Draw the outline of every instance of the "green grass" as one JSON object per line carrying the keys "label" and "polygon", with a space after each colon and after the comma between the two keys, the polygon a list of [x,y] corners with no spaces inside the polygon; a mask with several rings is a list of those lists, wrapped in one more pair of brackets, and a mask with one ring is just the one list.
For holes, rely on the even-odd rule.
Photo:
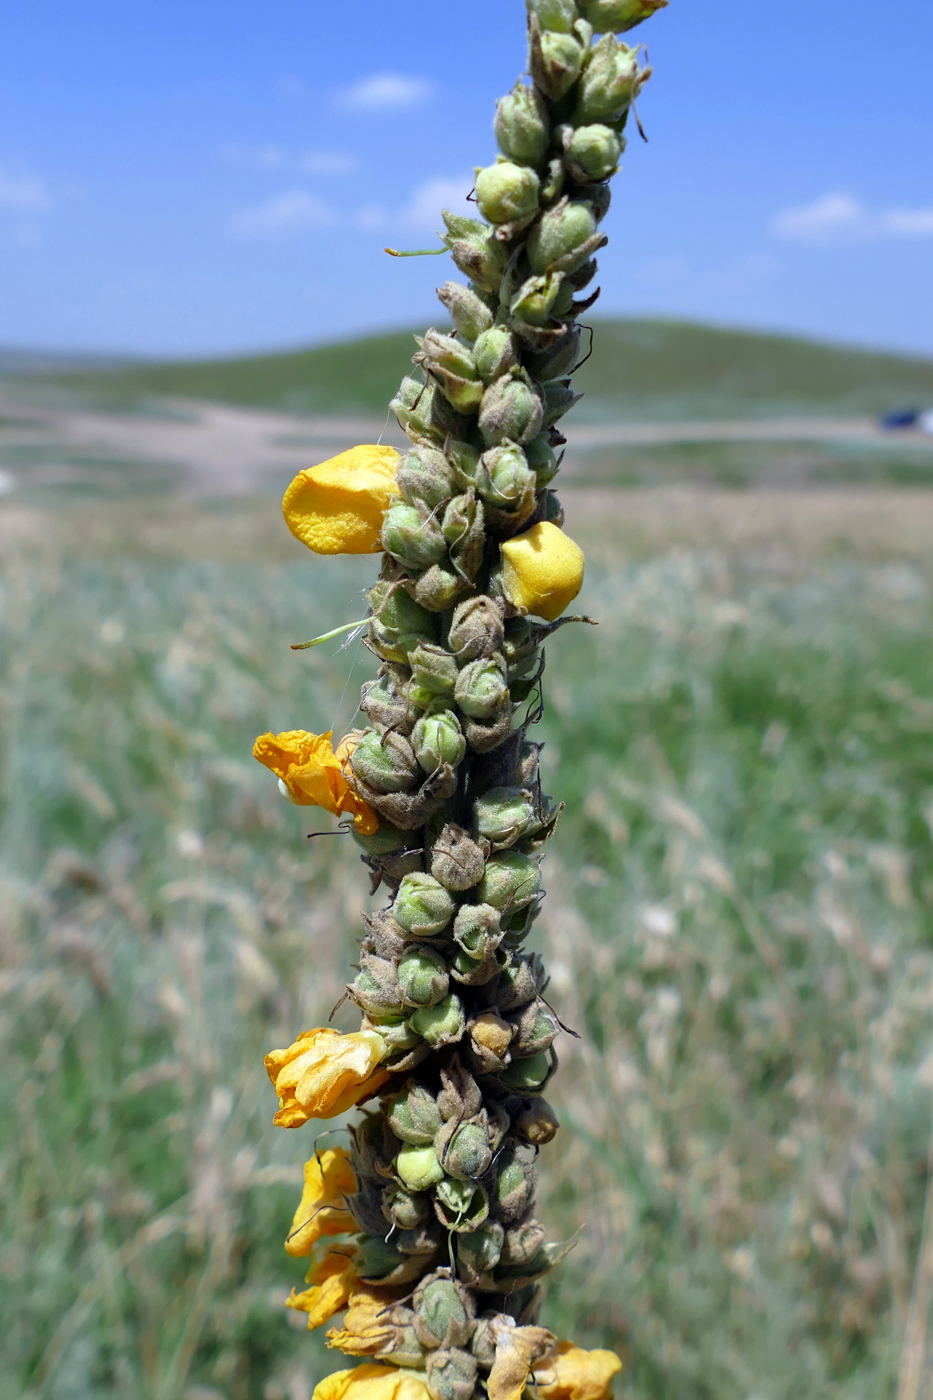
{"label": "green grass", "polygon": [[[621,553],[617,526],[593,513],[574,522],[590,560],[584,605],[601,627],[564,631],[549,645],[546,786],[569,804],[549,864],[539,938],[553,977],[549,998],[582,1039],[560,1038],[562,1065],[552,1097],[564,1130],[542,1157],[541,1213],[555,1237],[580,1236],[550,1291],[547,1317],[563,1334],[623,1351],[625,1400],[883,1400],[895,1394],[929,1181],[933,1008],[933,674],[929,665],[932,581],[920,561],[849,550],[849,557],[732,546],[663,545]],[[287,645],[354,615],[373,562],[314,560],[282,537],[265,503],[210,510],[182,504],[86,508],[11,517],[3,548],[0,701],[0,1106],[1,1400],[299,1400],[340,1358],[292,1327],[282,1302],[302,1270],[281,1248],[314,1131],[275,1131],[261,1053],[327,1016],[349,974],[365,873],[341,841],[305,841],[323,822],[285,805],[248,750],[264,728],[350,726],[367,652],[291,653]],[[928,1336],[928,1317],[914,1313],[912,1335]]]}
{"label": "green grass", "polygon": [[[910,402],[924,407],[933,401],[933,361],[855,349],[789,337],[662,320],[597,320],[593,321],[598,352],[579,373],[574,385],[586,393],[585,409],[589,415],[648,419],[707,418],[807,412],[874,414]],[[149,395],[191,397],[300,412],[362,411],[382,415],[415,351],[411,333],[400,332],[292,352],[212,360],[136,364],[121,370],[58,376],[60,383],[117,403]]]}

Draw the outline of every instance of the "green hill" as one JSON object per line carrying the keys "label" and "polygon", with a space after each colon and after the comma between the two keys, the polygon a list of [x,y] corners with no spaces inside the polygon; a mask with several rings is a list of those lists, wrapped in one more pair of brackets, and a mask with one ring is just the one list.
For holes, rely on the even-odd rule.
{"label": "green hill", "polygon": [[[875,414],[903,404],[933,405],[933,361],[787,337],[682,322],[655,320],[594,320],[596,352],[574,380],[587,397],[580,411],[589,417],[666,419],[804,413]],[[137,363],[119,369],[54,375],[56,382],[117,404],[149,396],[187,397],[300,412],[383,411],[407,367],[414,348],[411,333],[403,331],[284,353],[209,360]]]}

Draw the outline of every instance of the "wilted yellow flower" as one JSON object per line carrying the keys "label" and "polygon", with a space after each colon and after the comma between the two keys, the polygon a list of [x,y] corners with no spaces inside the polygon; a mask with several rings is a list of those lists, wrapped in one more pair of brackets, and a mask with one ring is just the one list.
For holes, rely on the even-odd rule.
{"label": "wilted yellow flower", "polygon": [[537,1371],[536,1376],[538,1395],[544,1400],[610,1400],[612,1378],[622,1370],[622,1362],[616,1354],[608,1350],[598,1349],[587,1351],[566,1340],[558,1342],[555,1356],[548,1366]]}
{"label": "wilted yellow flower", "polygon": [[395,472],[401,456],[389,446],[360,445],[297,475],[287,490],[283,502],[284,517],[292,534],[313,551],[323,554],[365,554],[379,551],[383,514],[398,490]]}
{"label": "wilted yellow flower", "polygon": [[396,1330],[388,1314],[394,1300],[385,1290],[367,1288],[364,1284],[357,1289],[350,1298],[347,1315],[341,1327],[331,1328],[326,1335],[328,1348],[337,1348],[348,1354],[356,1356],[371,1355],[385,1350],[393,1340]]}
{"label": "wilted yellow flower", "polygon": [[313,1400],[431,1400],[424,1373],[378,1364],[367,1363],[357,1367],[337,1372],[321,1381],[314,1391]]}
{"label": "wilted yellow flower", "polygon": [[293,1044],[285,1049],[271,1051],[265,1058],[266,1069],[279,1097],[280,1107],[274,1118],[275,1125],[290,1128],[299,1127],[313,1118],[330,1118],[341,1114],[377,1091],[390,1075],[377,1067],[386,1053],[384,1041],[373,1030],[346,1034],[324,1028],[303,1032]]}
{"label": "wilted yellow flower", "polygon": [[294,1257],[307,1256],[320,1237],[357,1232],[357,1226],[345,1203],[345,1197],[355,1194],[357,1187],[349,1156],[343,1148],[323,1150],[305,1163],[303,1192],[284,1248]]}
{"label": "wilted yellow flower", "polygon": [[328,1249],[321,1260],[311,1265],[305,1281],[312,1286],[299,1294],[293,1289],[286,1302],[287,1307],[308,1314],[308,1331],[320,1327],[345,1307],[359,1282],[354,1265],[355,1250],[352,1246],[339,1249]]}
{"label": "wilted yellow flower", "polygon": [[350,789],[344,770],[353,747],[345,740],[334,751],[332,744],[332,731],[319,736],[299,730],[275,734],[267,733],[258,737],[253,748],[254,757],[277,776],[285,786],[292,801],[298,805],[317,805],[336,815],[353,814],[355,828],[363,835],[372,835],[378,828],[378,819],[371,807]]}
{"label": "wilted yellow flower", "polygon": [[487,1383],[489,1400],[520,1400],[534,1367],[548,1356],[556,1340],[550,1330],[536,1326],[517,1326],[511,1317],[501,1314],[492,1321],[492,1336],[495,1343],[495,1359]]}
{"label": "wilted yellow flower", "polygon": [[502,582],[507,598],[520,610],[554,622],[578,594],[582,586],[584,574],[584,556],[578,545],[552,523],[543,520],[524,533],[503,542],[501,549],[503,559]]}

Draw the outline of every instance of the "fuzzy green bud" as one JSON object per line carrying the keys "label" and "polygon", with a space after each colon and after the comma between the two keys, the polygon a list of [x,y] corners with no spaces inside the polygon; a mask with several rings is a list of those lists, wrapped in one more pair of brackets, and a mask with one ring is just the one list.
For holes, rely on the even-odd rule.
{"label": "fuzzy green bud", "polygon": [[477,203],[485,219],[496,226],[532,217],[538,208],[539,179],[531,168],[518,165],[510,161],[501,161],[491,166],[477,169],[475,187]]}
{"label": "fuzzy green bud", "polygon": [[544,31],[548,30],[563,33],[572,33],[578,16],[577,7],[573,0],[525,0],[528,12],[537,16],[539,27]]}
{"label": "fuzzy green bud", "polygon": [[608,179],[616,170],[623,146],[622,138],[608,127],[601,124],[593,124],[575,129],[565,149],[565,156],[578,183]]}
{"label": "fuzzy green bud", "polygon": [[500,1081],[507,1087],[520,1091],[536,1090],[544,1084],[551,1071],[551,1060],[545,1051],[527,1058],[514,1060],[500,1075]]}
{"label": "fuzzy green bud", "polygon": [[487,448],[509,440],[520,444],[531,440],[540,431],[543,417],[543,403],[530,384],[520,377],[503,376],[492,383],[485,391],[479,411],[479,425]]}
{"label": "fuzzy green bud", "polygon": [[510,160],[522,165],[539,166],[547,152],[550,140],[550,131],[547,109],[537,89],[518,82],[509,95],[498,101],[495,122],[495,135],[501,151]]}
{"label": "fuzzy green bud", "polygon": [[405,1143],[420,1146],[432,1144],[441,1124],[441,1116],[437,1104],[427,1089],[411,1079],[400,1092],[391,1100],[388,1115],[388,1123],[394,1134]]}
{"label": "fuzzy green bud", "polygon": [[384,1191],[382,1209],[386,1218],[401,1231],[413,1230],[424,1221],[427,1213],[427,1198],[424,1194],[413,1193],[407,1189],[391,1183]]}
{"label": "fuzzy green bud", "polygon": [[[454,902],[444,887],[430,874],[415,872],[404,877],[399,886],[392,908],[392,914],[398,924],[413,937],[424,938],[435,936],[446,928],[454,914]],[[417,1026],[418,1034],[423,1034]]]}
{"label": "fuzzy green bud", "polygon": [[495,379],[510,372],[518,363],[518,355],[514,337],[505,327],[495,326],[482,333],[474,346],[474,357],[476,372],[486,385]]}
{"label": "fuzzy green bud", "polygon": [[435,1047],[453,1043],[460,1039],[465,1022],[465,1018],[462,1004],[456,994],[451,994],[435,1006],[424,1008],[416,1012],[410,1019],[410,1024],[419,1036]]}
{"label": "fuzzy green bud", "polygon": [[426,715],[417,722],[411,737],[412,745],[419,763],[426,773],[434,773],[444,762],[455,768],[463,761],[466,750],[466,742],[456,715],[450,709]]}
{"label": "fuzzy green bud", "polygon": [[448,1277],[434,1275],[425,1279],[413,1297],[414,1326],[420,1341],[426,1349],[463,1346],[468,1342],[473,1330],[475,1311],[468,1291]]}
{"label": "fuzzy green bud", "polygon": [[484,859],[482,851],[463,828],[453,824],[447,824],[435,842],[431,854],[431,872],[448,890],[463,891],[473,887],[480,879],[484,870]]}
{"label": "fuzzy green bud", "polygon": [[535,1197],[536,1173],[532,1164],[525,1161],[515,1150],[506,1150],[497,1159],[494,1181],[495,1204],[494,1211],[497,1218],[507,1224],[519,1221]]}
{"label": "fuzzy green bud", "polygon": [[533,958],[521,957],[512,962],[503,972],[497,985],[496,996],[497,1005],[502,1012],[522,1006],[536,998],[542,978],[540,967]]}
{"label": "fuzzy green bud", "polygon": [[633,28],[650,17],[659,10],[667,6],[669,0],[580,0],[580,7],[584,17],[598,33],[623,33]]}
{"label": "fuzzy green bud", "polygon": [[541,276],[534,276],[525,281],[510,300],[510,312],[517,318],[533,326],[545,326],[556,311],[562,295],[566,293],[568,301],[572,301],[573,289],[564,287],[564,273],[557,271]]}
{"label": "fuzzy green bud", "polygon": [[438,1213],[443,1223],[453,1230],[463,1230],[468,1232],[476,1228],[488,1216],[488,1201],[485,1191],[474,1182],[465,1182],[445,1175],[444,1179],[435,1186],[435,1200],[439,1208]]}
{"label": "fuzzy green bud", "polygon": [[486,958],[497,948],[503,937],[498,910],[488,903],[463,904],[458,910],[454,925],[454,940],[472,959],[481,960]]}
{"label": "fuzzy green bud", "polygon": [[499,1262],[504,1241],[504,1230],[501,1224],[495,1221],[488,1220],[475,1231],[459,1234],[457,1240],[457,1257],[469,1280],[475,1282],[485,1273],[494,1268]]}
{"label": "fuzzy green bud", "polygon": [[536,858],[513,851],[504,851],[488,861],[476,891],[476,898],[500,911],[515,911],[535,901],[540,888],[540,866]]}
{"label": "fuzzy green bud", "polygon": [[589,242],[596,232],[596,221],[591,207],[588,202],[563,200],[544,213],[529,235],[527,248],[529,260],[534,273],[540,276],[559,263],[559,270],[570,273],[589,256]]}
{"label": "fuzzy green bud", "polygon": [[529,791],[513,787],[504,786],[491,789],[474,801],[473,814],[477,834],[497,845],[507,846],[512,844],[528,831],[535,821],[534,807]]}
{"label": "fuzzy green bud", "polygon": [[384,515],[382,533],[382,546],[405,567],[419,570],[441,561],[446,555],[446,543],[438,525],[430,516],[424,519],[417,508],[397,499],[392,503]]}
{"label": "fuzzy green bud", "polygon": [[372,730],[367,730],[354,748],[350,760],[354,772],[366,783],[378,792],[387,794],[405,792],[414,787],[422,775],[409,741],[399,734],[390,732],[380,735]]}
{"label": "fuzzy green bud", "polygon": [[554,478],[559,468],[558,458],[554,450],[550,445],[546,435],[539,435],[525,449],[526,459],[530,468],[535,472],[536,490],[542,489]]}
{"label": "fuzzy green bud", "polygon": [[424,1191],[435,1185],[444,1179],[444,1172],[432,1146],[422,1146],[406,1143],[399,1152],[395,1165],[397,1174],[406,1187],[413,1191]]}
{"label": "fuzzy green bud", "polygon": [[525,1265],[535,1259],[546,1238],[546,1231],[539,1221],[532,1219],[523,1222],[512,1227],[505,1232],[501,1261],[502,1265],[510,1268]]}
{"label": "fuzzy green bud", "polygon": [[493,325],[493,315],[489,308],[473,290],[458,283],[448,281],[441,287],[437,289],[437,296],[447,310],[458,332],[469,342],[473,342]]}
{"label": "fuzzy green bud", "polygon": [[593,48],[590,61],[580,83],[576,108],[572,120],[575,128],[616,119],[628,109],[651,71],[638,68],[638,51],[619,42],[610,34],[605,34]]}
{"label": "fuzzy green bud", "polygon": [[428,1352],[426,1364],[427,1385],[433,1400],[470,1400],[475,1391],[478,1368],[476,1358],[462,1349],[437,1349]]}
{"label": "fuzzy green bud", "polygon": [[377,1015],[372,1012],[368,1013],[372,1028],[376,1030],[385,1043],[388,1051],[392,1054],[411,1050],[419,1046],[420,1038],[403,1016],[391,1015]]}
{"label": "fuzzy green bud", "polygon": [[359,1253],[355,1260],[355,1267],[360,1278],[367,1281],[394,1285],[411,1281],[419,1276],[422,1266],[418,1259],[404,1254],[391,1243],[381,1237],[362,1237],[359,1241]]}
{"label": "fuzzy green bud", "polygon": [[476,719],[489,719],[499,711],[508,698],[508,689],[505,677],[505,667],[501,657],[471,661],[459,672],[454,689],[456,703],[464,714]]}
{"label": "fuzzy green bud", "polygon": [[[408,680],[391,667],[384,667],[382,672],[376,680],[363,684],[360,708],[374,726],[397,729],[403,733],[409,732],[414,722],[408,695]],[[373,850],[371,854],[381,854],[381,850]]]}
{"label": "fuzzy green bud", "polygon": [[543,385],[544,405],[544,413],[543,422],[545,426],[550,426],[556,422],[578,402],[582,396],[573,392],[568,382],[552,381]]}
{"label": "fuzzy green bud", "polygon": [[453,568],[445,563],[432,565],[422,573],[415,583],[414,591],[416,599],[422,606],[434,612],[445,612],[453,605],[464,590],[463,580]]}
{"label": "fuzzy green bud", "polygon": [[549,1049],[559,1030],[559,1023],[555,1014],[543,1003],[531,1002],[528,1006],[508,1018],[515,1027],[515,1034],[511,1043],[512,1057],[531,1057]]}
{"label": "fuzzy green bud", "polygon": [[392,975],[394,971],[392,964],[379,959],[369,958],[370,965],[361,968],[349,990],[354,1002],[368,1013],[378,1015],[393,1012],[400,1013],[403,1009],[398,987]]}
{"label": "fuzzy green bud", "polygon": [[451,499],[446,508],[442,521],[442,532],[450,547],[451,562],[455,565],[458,574],[468,579],[472,579],[481,565],[485,541],[485,519],[482,505],[477,499],[474,491],[471,489]]}
{"label": "fuzzy green bud", "polygon": [[456,1130],[450,1139],[442,1156],[442,1163],[446,1172],[461,1181],[474,1182],[485,1174],[492,1162],[492,1153],[485,1130],[480,1123],[473,1122],[464,1124]]}
{"label": "fuzzy green bud", "polygon": [[370,590],[369,599],[373,614],[370,626],[370,639],[374,648],[384,660],[406,664],[409,652],[422,641],[433,642],[436,635],[436,622],[430,613],[421,607],[399,586],[381,580]]}
{"label": "fuzzy green bud", "polygon": [[418,1007],[434,1005],[448,995],[449,981],[445,961],[438,955],[428,950],[414,950],[405,954],[399,962],[397,974],[399,992],[407,1005]]}
{"label": "fuzzy green bud", "polygon": [[504,244],[490,235],[489,228],[479,221],[444,210],[442,214],[448,231],[444,239],[458,268],[483,291],[497,293],[509,256]]}
{"label": "fuzzy green bud", "polygon": [[358,844],[368,855],[378,857],[393,854],[403,850],[410,844],[410,834],[395,827],[389,822],[380,821],[377,831],[371,834],[360,833],[353,827],[352,832]]}
{"label": "fuzzy green bud", "polygon": [[456,660],[442,647],[434,645],[419,645],[410,654],[409,661],[415,685],[437,697],[446,697],[452,694],[458,675]]}
{"label": "fuzzy green bud", "polygon": [[416,341],[433,368],[439,367],[450,370],[455,374],[470,379],[476,379],[476,366],[472,353],[463,342],[451,336],[446,335],[433,328],[423,337],[416,337]]}
{"label": "fuzzy green bud", "polygon": [[525,503],[529,492],[533,495],[536,483],[534,473],[530,470],[524,452],[515,443],[507,442],[490,449],[483,454],[478,480],[479,494],[486,503],[504,511],[517,510]]}
{"label": "fuzzy green bud", "polygon": [[[580,357],[582,328],[576,324],[567,328],[564,333],[543,351],[526,357],[526,366],[530,374],[539,381],[547,381],[561,378],[573,372]],[[545,437],[535,440],[531,447],[540,442],[543,448],[547,448],[552,460],[554,455]]]}
{"label": "fuzzy green bud", "polygon": [[460,602],[454,612],[448,635],[448,646],[460,664],[482,657],[490,657],[500,650],[504,636],[504,625],[501,611],[490,598],[483,594]]}
{"label": "fuzzy green bud", "polygon": [[412,438],[425,438],[442,446],[449,435],[464,437],[469,421],[456,411],[443,394],[436,392],[434,382],[424,384],[410,377],[405,377],[389,407]]}
{"label": "fuzzy green bud", "polygon": [[415,506],[420,504],[432,510],[451,497],[457,489],[455,474],[442,451],[422,445],[413,448],[402,460],[397,469],[396,478],[402,498],[407,504]]}
{"label": "fuzzy green bud", "polygon": [[530,70],[536,84],[554,101],[558,101],[566,95],[580,76],[586,51],[583,45],[571,34],[539,29],[538,34],[533,34],[530,55]]}

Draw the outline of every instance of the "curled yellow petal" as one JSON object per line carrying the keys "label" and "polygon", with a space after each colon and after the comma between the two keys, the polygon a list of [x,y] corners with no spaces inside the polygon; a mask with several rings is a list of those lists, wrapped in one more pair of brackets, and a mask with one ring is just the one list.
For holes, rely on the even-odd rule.
{"label": "curled yellow petal", "polygon": [[305,1163],[303,1193],[285,1244],[286,1251],[294,1257],[307,1256],[320,1237],[356,1232],[357,1226],[346,1205],[346,1198],[356,1192],[356,1181],[347,1152],[341,1148],[323,1150]]}
{"label": "curled yellow petal", "polygon": [[353,745],[349,737],[338,745],[336,753],[331,743],[332,733],[317,735],[301,730],[277,734],[267,733],[258,737],[253,748],[254,757],[276,775],[284,785],[291,800],[298,805],[317,805],[336,815],[353,815],[355,828],[363,835],[373,835],[378,828],[378,819],[373,809],[353,792],[348,783],[345,770]]}
{"label": "curled yellow petal", "polygon": [[293,1289],[285,1305],[290,1308],[308,1314],[308,1330],[313,1330],[327,1322],[338,1312],[345,1308],[358,1282],[354,1262],[355,1249],[335,1250],[331,1249],[309,1270],[306,1281],[312,1286],[299,1294]]}
{"label": "curled yellow petal", "polygon": [[611,1384],[613,1377],[622,1370],[622,1361],[612,1351],[597,1349],[587,1351],[566,1340],[558,1342],[555,1355],[547,1367],[536,1372],[538,1394],[544,1400],[611,1400]]}
{"label": "curled yellow petal", "polygon": [[495,1347],[495,1359],[488,1379],[487,1388],[489,1400],[520,1400],[533,1369],[550,1354],[556,1339],[548,1329],[536,1326],[516,1326],[514,1319],[507,1315],[501,1314],[493,1319],[491,1329]]}
{"label": "curled yellow petal", "polygon": [[383,514],[399,489],[396,482],[396,469],[401,457],[392,447],[361,444],[297,475],[287,490],[283,502],[283,515],[292,534],[313,551],[322,554],[365,554],[379,551]]}
{"label": "curled yellow petal", "polygon": [[531,613],[548,621],[555,621],[576,597],[582,586],[584,574],[584,556],[578,545],[556,526],[543,520],[527,531],[504,542],[501,547],[503,563],[502,584],[509,601],[522,612]]}
{"label": "curled yellow petal", "polygon": [[374,1289],[360,1284],[349,1300],[348,1312],[341,1326],[330,1329],[325,1336],[328,1348],[337,1348],[351,1355],[358,1356],[370,1355],[388,1350],[398,1330],[391,1313],[394,1297],[384,1289]]}
{"label": "curled yellow petal", "polygon": [[280,1101],[280,1107],[274,1118],[275,1125],[290,1128],[299,1127],[313,1118],[331,1118],[339,1115],[376,1092],[390,1076],[378,1067],[385,1054],[385,1043],[374,1031],[363,1031],[347,1034],[324,1028],[303,1032],[293,1044],[285,1049],[271,1051],[265,1058],[265,1065]]}
{"label": "curled yellow petal", "polygon": [[369,1363],[335,1373],[321,1381],[315,1389],[312,1400],[430,1400],[430,1393],[423,1373],[380,1364]]}

